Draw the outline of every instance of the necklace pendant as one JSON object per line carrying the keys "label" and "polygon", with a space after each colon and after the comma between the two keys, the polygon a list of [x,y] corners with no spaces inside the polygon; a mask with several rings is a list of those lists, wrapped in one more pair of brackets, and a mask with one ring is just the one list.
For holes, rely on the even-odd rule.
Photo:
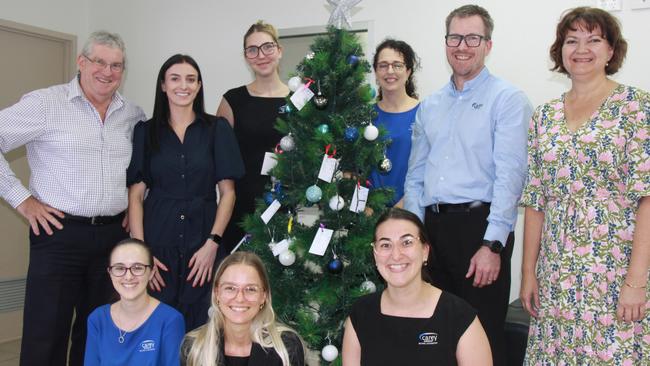
{"label": "necklace pendant", "polygon": [[124,343],[125,339],[123,335],[121,335],[118,337],[118,341],[120,344]]}

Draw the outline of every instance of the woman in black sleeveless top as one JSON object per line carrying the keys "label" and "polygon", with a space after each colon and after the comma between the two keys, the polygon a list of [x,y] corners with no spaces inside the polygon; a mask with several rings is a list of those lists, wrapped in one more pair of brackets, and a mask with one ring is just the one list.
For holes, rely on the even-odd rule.
{"label": "woman in black sleeveless top", "polygon": [[376,265],[387,286],[383,291],[364,296],[356,302],[345,325],[342,356],[344,366],[369,365],[375,366],[382,365],[492,365],[490,349],[487,338],[474,309],[463,300],[450,293],[441,290],[424,281],[422,268],[428,258],[429,244],[423,224],[413,213],[394,207],[381,216],[375,228],[373,249]]}

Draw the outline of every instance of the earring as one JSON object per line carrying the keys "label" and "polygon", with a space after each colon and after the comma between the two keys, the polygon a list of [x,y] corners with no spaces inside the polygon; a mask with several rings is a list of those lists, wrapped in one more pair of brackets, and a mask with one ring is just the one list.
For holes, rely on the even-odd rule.
{"label": "earring", "polygon": [[262,310],[264,308],[265,304],[266,303],[262,303],[261,305],[260,303],[260,310]]}
{"label": "earring", "polygon": [[423,267],[426,267],[428,263],[428,262],[426,259],[423,263]]}

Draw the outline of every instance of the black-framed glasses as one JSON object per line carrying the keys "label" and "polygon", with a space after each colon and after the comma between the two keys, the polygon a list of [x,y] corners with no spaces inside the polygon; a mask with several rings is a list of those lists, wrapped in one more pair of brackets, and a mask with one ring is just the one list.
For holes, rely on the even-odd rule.
{"label": "black-framed glasses", "polygon": [[462,41],[464,40],[467,47],[478,47],[481,43],[482,40],[489,40],[489,38],[481,35],[473,34],[462,35],[456,34],[449,34],[445,36],[446,45],[449,47],[459,47]]}
{"label": "black-framed glasses", "polygon": [[405,63],[397,61],[391,63],[385,62],[379,62],[377,65],[377,70],[381,72],[386,72],[388,71],[391,66],[393,70],[393,71],[397,73],[403,72],[406,68],[406,67]]}
{"label": "black-framed glasses", "polygon": [[110,67],[110,71],[118,73],[124,71],[124,64],[122,63],[108,63],[105,61],[101,59],[92,59],[87,56],[84,54],[83,56],[94,65],[103,70],[107,68],[105,67]]}
{"label": "black-framed glasses", "polygon": [[403,253],[407,252],[415,246],[416,240],[419,240],[419,238],[408,234],[399,239],[398,243],[394,243],[388,239],[381,239],[372,243],[371,244],[375,253],[379,256],[383,257],[388,256],[392,253],[395,247],[397,247],[399,252]]}
{"label": "black-framed glasses", "polygon": [[276,50],[278,45],[274,42],[267,42],[255,47],[255,45],[244,48],[245,57],[250,59],[258,57],[260,50],[264,56],[269,56],[274,54]]}
{"label": "black-framed glasses", "polygon": [[147,268],[151,268],[151,265],[147,265],[140,263],[135,263],[128,267],[124,266],[126,265],[118,264],[108,267],[108,272],[112,275],[116,277],[121,277],[125,275],[129,270],[133,276],[141,276],[145,274]]}
{"label": "black-framed glasses", "polygon": [[248,301],[257,301],[260,297],[264,290],[261,286],[255,284],[251,284],[240,286],[230,283],[223,283],[218,286],[219,294],[224,298],[228,300],[234,299],[241,290],[244,298]]}

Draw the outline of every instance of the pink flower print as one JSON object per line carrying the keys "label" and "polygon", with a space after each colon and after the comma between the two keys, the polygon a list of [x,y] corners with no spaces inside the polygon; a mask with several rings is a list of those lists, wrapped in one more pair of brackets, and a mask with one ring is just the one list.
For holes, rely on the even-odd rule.
{"label": "pink flower print", "polygon": [[556,159],[556,155],[555,152],[551,152],[553,151],[549,152],[548,152],[543,155],[543,160],[548,162],[557,160]]}
{"label": "pink flower print", "polygon": [[588,162],[589,160],[589,158],[581,151],[579,152],[578,153],[578,160],[579,162],[584,164]]}
{"label": "pink flower print", "polygon": [[583,185],[582,181],[578,180],[579,181],[574,181],[571,185],[572,191],[575,193],[580,192],[584,187],[584,183]]}
{"label": "pink flower print", "polygon": [[586,135],[580,137],[580,141],[581,141],[585,143],[592,143],[595,141],[595,137],[594,136],[590,134],[586,134]]}
{"label": "pink flower print", "polygon": [[561,282],[561,287],[563,290],[567,290],[573,288],[575,283],[575,276],[570,276]]}
{"label": "pink flower print", "polygon": [[623,361],[622,366],[634,366],[634,362],[633,360],[628,358]]}
{"label": "pink flower print", "polygon": [[563,167],[558,171],[557,176],[559,178],[567,177],[570,175],[570,171],[568,167],[564,166],[566,167]]}
{"label": "pink flower print", "polygon": [[583,291],[576,291],[576,299],[579,303],[583,298]]}
{"label": "pink flower print", "polygon": [[593,264],[590,270],[593,273],[602,274],[606,272],[606,267],[605,265],[600,263]]}
{"label": "pink flower print", "polygon": [[633,188],[637,191],[641,191],[645,190],[645,186],[642,182],[638,182],[634,184]]}
{"label": "pink flower print", "polygon": [[550,313],[551,317],[556,318],[559,316],[560,312],[558,308],[556,307],[552,307],[550,311]]}
{"label": "pink flower print", "polygon": [[640,128],[635,135],[635,138],[639,140],[643,141],[648,139],[648,133],[647,129],[643,128]]}
{"label": "pink flower print", "polygon": [[619,212],[619,209],[617,205],[612,201],[608,202],[608,209],[610,212],[611,213],[615,213]]}
{"label": "pink flower print", "polygon": [[639,110],[639,105],[638,101],[631,101],[625,106],[620,110],[624,111],[623,110],[627,111],[621,113],[626,113],[633,112]]}
{"label": "pink flower print", "polygon": [[633,237],[633,232],[632,232],[628,229],[624,229],[617,231],[616,235],[620,238],[620,239],[628,241],[632,241]]}
{"label": "pink flower print", "polygon": [[605,343],[605,340],[601,333],[600,332],[596,334],[595,340],[598,344],[602,344],[601,345]]}
{"label": "pink flower print", "polygon": [[558,140],[562,142],[566,142],[570,140],[572,138],[568,135],[560,135],[558,138]]}
{"label": "pink flower print", "polygon": [[562,120],[564,117],[564,113],[560,111],[561,112],[558,112],[554,113],[552,119],[553,119],[557,121]]}
{"label": "pink flower print", "polygon": [[598,283],[598,288],[599,290],[603,295],[607,293],[607,283],[603,281]]}
{"label": "pink flower print", "polygon": [[585,287],[589,287],[589,286],[593,281],[593,275],[590,273],[589,273],[585,276],[584,281]]}
{"label": "pink flower print", "polygon": [[589,207],[587,215],[587,219],[590,221],[593,220],[596,216],[596,211],[594,207]]}
{"label": "pink flower print", "polygon": [[613,157],[611,152],[610,151],[606,151],[600,154],[599,153],[598,160],[601,162],[605,162],[611,164],[613,161]]}
{"label": "pink flower print", "polygon": [[611,350],[606,350],[608,351],[599,351],[598,353],[598,357],[603,361],[608,361],[612,359],[613,358],[613,354]]}
{"label": "pink flower print", "polygon": [[575,338],[580,339],[584,338],[583,337],[583,329],[579,327],[575,329]]}
{"label": "pink flower print", "polygon": [[575,249],[576,253],[581,257],[586,255],[591,252],[591,245],[587,245],[589,246],[582,246]]}
{"label": "pink flower print", "polygon": [[650,345],[650,334],[647,334],[643,336],[643,340],[646,344]]}
{"label": "pink flower print", "polygon": [[613,101],[618,101],[625,100],[627,97],[627,92],[622,92],[624,93],[615,94],[610,97],[610,100]]}
{"label": "pink flower print", "polygon": [[621,136],[617,136],[613,138],[613,140],[614,144],[618,147],[621,148],[625,145],[626,141],[625,137]]}
{"label": "pink flower print", "polygon": [[[567,320],[571,321],[575,319],[575,316],[571,311],[567,310],[562,312],[562,317],[566,320]],[[559,343],[559,340],[558,341]]]}
{"label": "pink flower print", "polygon": [[[594,321],[594,315],[593,313],[589,311],[586,311],[582,314],[581,319],[586,322],[590,322],[590,323]],[[582,333],[582,330],[581,331]]]}
{"label": "pink flower print", "polygon": [[623,341],[625,341],[632,337],[633,337],[634,333],[632,328],[631,328],[627,330],[620,330],[617,332],[617,336]]}
{"label": "pink flower print", "polygon": [[[605,326],[609,326],[613,324],[614,320],[613,319],[613,315],[611,314],[604,314],[598,317],[598,321],[603,325]],[[602,337],[600,334],[597,336],[597,340],[598,338],[602,339]],[[598,342],[601,343],[603,342]]]}
{"label": "pink flower print", "polygon": [[530,181],[530,185],[536,187],[541,186],[541,180],[538,178],[532,178]]}
{"label": "pink flower print", "polygon": [[564,103],[562,102],[558,102],[553,105],[552,106],[552,107],[555,111],[562,110],[564,106]]}
{"label": "pink flower print", "polygon": [[645,172],[650,171],[650,158],[649,160],[645,160],[645,161],[638,165],[637,169],[642,172]]}
{"label": "pink flower print", "polygon": [[551,177],[546,170],[543,175],[542,180],[547,181],[551,179]]}
{"label": "pink flower print", "polygon": [[618,246],[613,246],[611,250],[612,257],[613,256],[618,260],[623,260],[625,257]]}
{"label": "pink flower print", "polygon": [[608,129],[612,127],[617,125],[620,121],[619,119],[614,119],[616,120],[605,120],[601,121],[601,126],[606,129]]}
{"label": "pink flower print", "polygon": [[606,274],[607,279],[608,283],[612,283],[616,277],[616,273],[613,271],[608,271]]}
{"label": "pink flower print", "polygon": [[608,199],[610,195],[610,193],[607,189],[603,188],[599,188],[596,192],[596,198],[599,200],[603,201]]}
{"label": "pink flower print", "polygon": [[641,111],[638,111],[640,112],[636,114],[636,121],[637,123],[641,123],[645,121],[646,120],[646,116],[645,112]]}
{"label": "pink flower print", "polygon": [[604,235],[608,233],[608,225],[604,224],[601,224],[597,226],[594,234],[594,237],[598,239],[603,237]]}

